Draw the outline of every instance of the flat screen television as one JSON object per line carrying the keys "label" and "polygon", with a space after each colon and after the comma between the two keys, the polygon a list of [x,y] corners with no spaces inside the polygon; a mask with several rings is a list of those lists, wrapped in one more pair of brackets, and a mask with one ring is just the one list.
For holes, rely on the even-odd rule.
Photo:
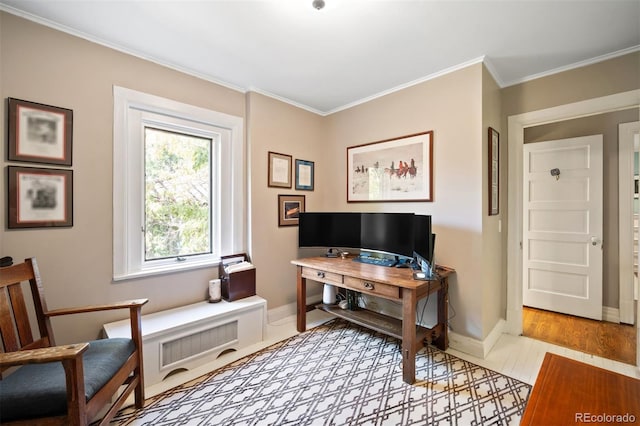
{"label": "flat screen television", "polygon": [[298,243],[299,247],[317,247],[340,248],[360,248],[361,244],[361,237],[360,233],[361,225],[361,213],[339,212],[340,213],[321,212],[304,212],[299,215]]}
{"label": "flat screen television", "polygon": [[413,258],[415,239],[415,215],[412,213],[362,213],[361,236],[361,243],[360,248],[365,251],[370,251],[387,253]]}

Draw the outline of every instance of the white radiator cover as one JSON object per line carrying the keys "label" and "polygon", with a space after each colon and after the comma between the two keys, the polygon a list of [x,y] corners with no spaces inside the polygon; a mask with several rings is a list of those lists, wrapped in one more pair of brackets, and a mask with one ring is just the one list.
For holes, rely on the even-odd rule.
{"label": "white radiator cover", "polygon": [[[257,296],[253,296],[231,302],[222,301],[215,304],[204,302],[142,316],[143,354],[145,386],[149,386],[161,381],[174,371],[184,369],[191,369],[216,359],[223,351],[231,349],[237,350],[264,340],[267,301]],[[106,337],[130,337],[129,319],[103,325]]]}

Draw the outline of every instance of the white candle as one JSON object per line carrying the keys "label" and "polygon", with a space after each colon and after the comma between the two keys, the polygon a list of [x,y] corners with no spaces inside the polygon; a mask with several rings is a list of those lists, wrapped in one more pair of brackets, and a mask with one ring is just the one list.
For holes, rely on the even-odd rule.
{"label": "white candle", "polygon": [[220,279],[209,280],[209,301],[213,303],[218,302],[221,300],[221,283]]}

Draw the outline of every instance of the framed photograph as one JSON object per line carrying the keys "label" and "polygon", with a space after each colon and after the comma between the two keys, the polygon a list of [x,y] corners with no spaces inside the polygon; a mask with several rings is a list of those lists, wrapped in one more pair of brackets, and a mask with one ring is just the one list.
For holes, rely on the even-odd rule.
{"label": "framed photograph", "polygon": [[15,161],[72,166],[72,161],[73,110],[16,99],[8,98],[8,160]]}
{"label": "framed photograph", "polygon": [[314,191],[314,162],[304,160],[296,159],[295,162],[295,190],[305,190]]}
{"label": "framed photograph", "polygon": [[37,168],[9,166],[8,171],[8,228],[69,227],[73,226],[73,170]]}
{"label": "framed photograph", "polygon": [[489,160],[488,169],[489,173],[488,186],[489,193],[488,213],[490,216],[499,214],[499,134],[494,128],[488,127],[488,162]]}
{"label": "framed photograph", "polygon": [[305,210],[305,195],[278,195],[278,226],[297,226],[299,222],[299,213],[304,212]]}
{"label": "framed photograph", "polygon": [[433,201],[433,131],[429,131],[351,147],[347,147],[347,202],[383,202],[406,201]]}
{"label": "framed photograph", "polygon": [[292,174],[292,156],[273,152],[268,152],[268,187],[292,188],[291,178]]}

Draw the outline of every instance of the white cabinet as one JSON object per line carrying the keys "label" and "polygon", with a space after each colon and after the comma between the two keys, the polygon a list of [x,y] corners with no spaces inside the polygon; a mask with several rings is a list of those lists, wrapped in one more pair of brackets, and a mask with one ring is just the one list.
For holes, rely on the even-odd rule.
{"label": "white cabinet", "polygon": [[[223,352],[240,349],[262,341],[264,337],[266,322],[266,300],[256,295],[231,302],[222,301],[218,303],[202,302],[142,316],[143,355],[145,386],[149,386],[161,381],[174,371],[188,370],[214,360]],[[105,324],[103,328],[107,337],[130,337],[130,324],[128,319]]]}

